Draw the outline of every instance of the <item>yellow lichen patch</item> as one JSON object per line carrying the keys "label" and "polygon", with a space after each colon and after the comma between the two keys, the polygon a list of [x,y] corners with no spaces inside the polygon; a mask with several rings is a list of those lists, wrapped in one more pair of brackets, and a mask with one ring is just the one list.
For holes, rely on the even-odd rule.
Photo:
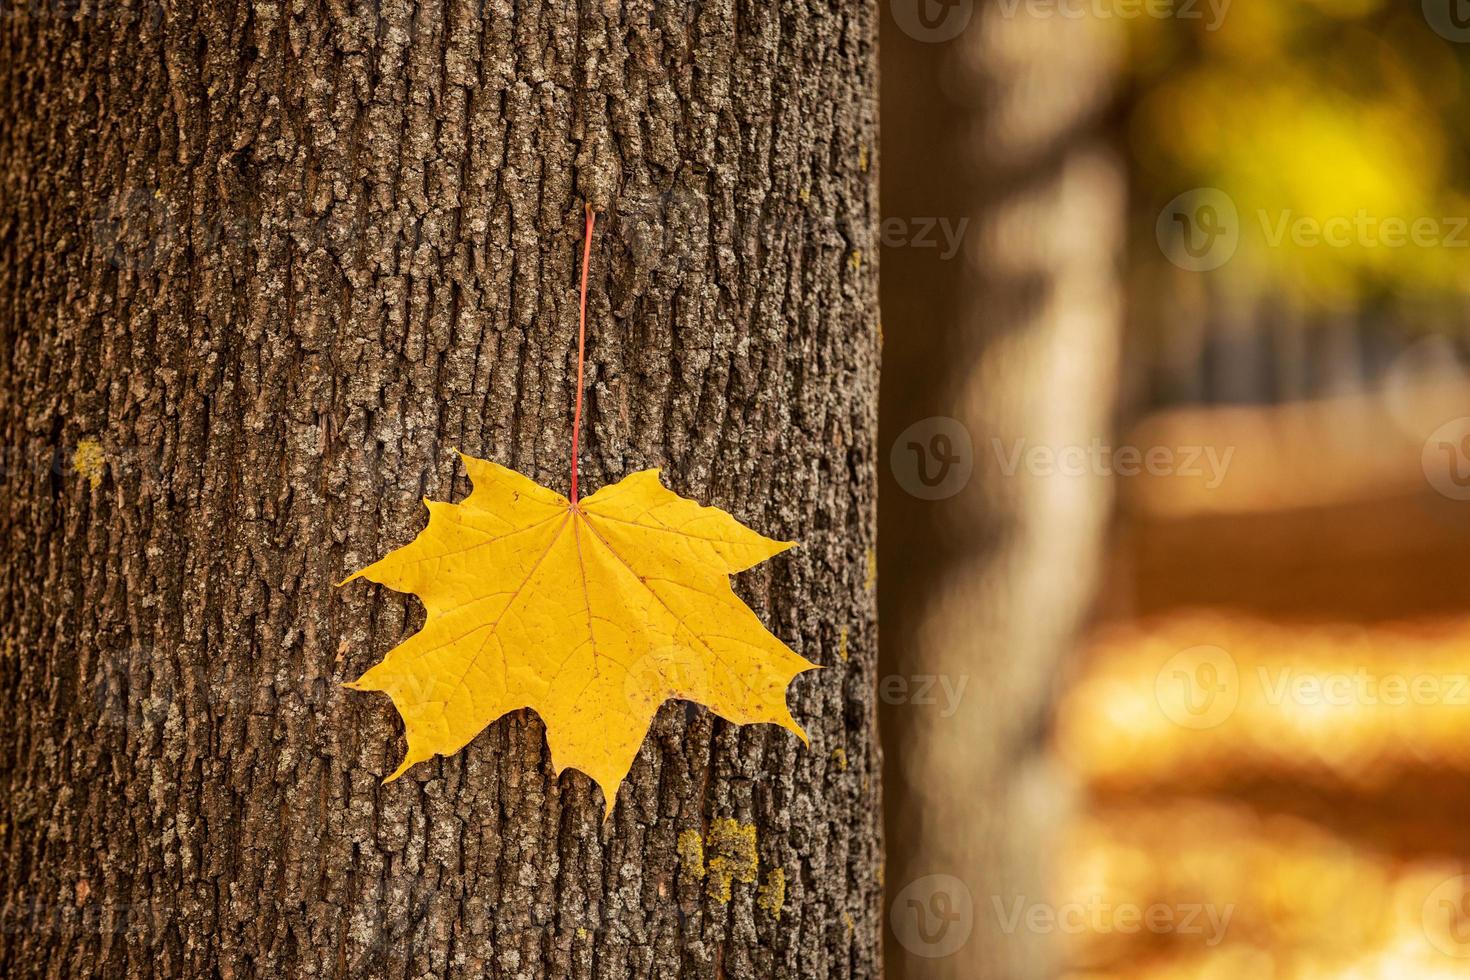
{"label": "yellow lichen patch", "polygon": [[855,272],[861,268],[863,259],[863,254],[861,250],[854,250],[849,258],[849,265]]}
{"label": "yellow lichen patch", "polygon": [[708,860],[707,894],[724,904],[730,901],[733,881],[737,880],[748,884],[756,882],[758,866],[756,831],[754,824],[744,824],[729,818],[715,819],[705,839],[706,851],[715,855]]}
{"label": "yellow lichen patch", "polygon": [[696,830],[690,829],[680,833],[677,843],[677,852],[681,865],[691,874],[698,878],[704,878],[706,874],[704,862],[704,846],[700,833]]}
{"label": "yellow lichen patch", "polygon": [[78,443],[72,459],[73,468],[82,477],[88,481],[91,488],[95,490],[101,485],[105,463],[105,456],[98,440],[88,436]]}
{"label": "yellow lichen patch", "polygon": [[864,145],[860,148],[859,159],[860,170],[865,173],[869,170],[870,162],[870,151],[868,145]]}
{"label": "yellow lichen patch", "polygon": [[784,868],[775,868],[769,872],[764,883],[757,890],[756,901],[759,906],[769,912],[779,920],[785,899],[786,885]]}
{"label": "yellow lichen patch", "polygon": [[869,548],[866,554],[867,570],[865,582],[865,589],[871,591],[874,587],[876,583],[877,573],[877,557],[875,549]]}
{"label": "yellow lichen patch", "polygon": [[845,771],[848,764],[847,756],[844,748],[839,747],[833,750],[830,757],[840,771]]}
{"label": "yellow lichen patch", "polygon": [[848,661],[849,657],[848,649],[849,629],[847,626],[842,626],[839,632],[839,644],[838,655],[840,660],[844,662]]}

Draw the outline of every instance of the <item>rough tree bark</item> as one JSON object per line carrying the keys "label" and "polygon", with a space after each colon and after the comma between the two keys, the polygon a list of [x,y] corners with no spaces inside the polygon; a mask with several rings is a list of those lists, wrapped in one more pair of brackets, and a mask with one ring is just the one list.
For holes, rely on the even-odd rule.
{"label": "rough tree bark", "polygon": [[[1067,792],[1048,762],[1046,744],[1053,687],[1076,628],[1089,606],[1110,498],[1105,477],[1029,467],[1034,450],[1062,454],[1108,440],[1120,331],[1124,182],[1106,135],[1120,40],[1105,22],[1005,2],[932,4],[928,21],[898,15],[928,0],[896,0],[883,34],[885,78],[907,81],[884,86],[885,241],[883,301],[886,333],[904,340],[888,346],[883,385],[883,447],[892,454],[882,498],[881,535],[904,546],[883,550],[883,673],[908,682],[888,690],[882,721],[887,749],[888,888],[892,901],[887,959],[891,980],[1026,980],[1050,976],[1057,933],[1031,929],[1024,912],[1050,902],[1047,860],[1066,811]],[[963,250],[948,262],[913,236],[935,217],[965,231]],[[917,467],[941,476],[940,457],[959,457],[946,484],[925,487]],[[887,234],[891,221],[906,221],[910,238]]]}
{"label": "rough tree bark", "polygon": [[[7,0],[0,7],[0,421],[6,446],[0,612],[6,709],[0,716],[1,972],[9,976],[873,977],[877,972],[881,891],[873,572],[877,346],[874,4],[854,1],[416,0],[179,3]],[[670,486],[802,547],[740,578],[737,588],[775,633],[827,669],[800,677],[789,699],[812,744],[770,726],[738,728],[682,703],[664,706],[607,823],[584,775],[552,776],[540,721],[526,713],[499,720],[462,752],[381,786],[402,752],[401,727],[388,700],[340,689],[422,622],[417,600],[374,587],[333,588],[343,575],[412,538],[426,520],[419,498],[460,499],[469,489],[453,449],[495,459],[565,493],[575,356],[576,268],[584,199],[605,213],[593,256],[585,487],[659,464]]]}

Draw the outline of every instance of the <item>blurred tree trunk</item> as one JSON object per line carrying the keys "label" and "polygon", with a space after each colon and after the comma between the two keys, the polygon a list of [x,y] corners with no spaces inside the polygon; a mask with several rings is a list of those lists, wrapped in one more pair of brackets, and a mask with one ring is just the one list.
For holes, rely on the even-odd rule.
{"label": "blurred tree trunk", "polygon": [[[886,343],[881,443],[889,455],[880,526],[887,547],[881,562],[887,806],[889,923],[887,958],[891,978],[1024,980],[1049,975],[1055,935],[1030,933],[1014,912],[1048,900],[1046,865],[1067,793],[1046,763],[1045,744],[1054,679],[1091,595],[1109,497],[1105,477],[1052,475],[1027,463],[1030,449],[1060,450],[1108,440],[1120,326],[1119,279],[1125,183],[1104,139],[1118,40],[1094,21],[1028,15],[1027,5],[977,4],[970,22],[903,19],[912,3],[898,2],[884,25],[884,311]],[[964,229],[964,248],[948,261],[916,236],[935,218]],[[970,4],[932,5],[960,19]]]}
{"label": "blurred tree trunk", "polygon": [[[877,331],[875,262],[876,6],[870,2],[501,0],[174,4],[17,1],[0,16],[0,423],[5,443],[0,671],[9,700],[0,722],[1,972],[8,976],[874,977],[881,907],[873,588]],[[790,700],[811,746],[772,726],[732,727],[699,708],[665,705],[606,825],[598,795],[581,773],[552,774],[539,720],[524,711],[496,723],[462,752],[382,786],[403,748],[390,702],[340,689],[422,622],[417,600],[374,587],[333,588],[343,575],[412,538],[425,522],[420,498],[457,499],[468,490],[453,449],[500,461],[565,492],[575,370],[576,278],[584,199],[606,214],[594,251],[584,481],[589,490],[655,464],[671,486],[802,547],[740,579],[741,592],[777,634],[827,669],[799,679]]]}

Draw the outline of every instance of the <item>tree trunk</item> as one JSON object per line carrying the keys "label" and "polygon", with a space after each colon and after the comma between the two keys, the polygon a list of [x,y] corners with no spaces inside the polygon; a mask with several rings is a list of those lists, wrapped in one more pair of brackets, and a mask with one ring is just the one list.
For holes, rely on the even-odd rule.
{"label": "tree trunk", "polygon": [[[435,977],[874,977],[878,971],[880,829],[873,574],[877,347],[875,244],[875,10],[871,1],[431,0],[176,3],[8,0],[0,10],[0,419],[6,440],[0,670],[11,702],[0,723],[1,972],[8,976]],[[453,449],[499,461],[565,493],[575,380],[576,282],[584,199],[603,213],[592,259],[583,485],[588,490],[655,465],[671,487],[801,547],[737,579],[737,589],[778,636],[827,670],[802,675],[789,698],[811,746],[772,726],[735,727],[682,702],[662,709],[608,822],[585,775],[552,775],[541,722],[527,711],[499,719],[465,749],[382,786],[403,751],[401,725],[388,699],[341,689],[423,621],[416,598],[337,580],[413,537],[426,521],[420,498],[459,500],[469,488]]]}
{"label": "tree trunk", "polygon": [[[1029,918],[1034,905],[1055,910],[1046,863],[1065,815],[1066,791],[1047,760],[1046,746],[1052,691],[1077,625],[1088,610],[1109,502],[1105,475],[1076,472],[1076,452],[1108,441],[1120,329],[1123,180],[1105,137],[1118,38],[1100,21],[1001,2],[931,4],[949,20],[884,20],[884,78],[884,118],[884,292],[885,330],[904,341],[890,345],[883,383],[883,444],[892,481],[884,485],[881,534],[904,547],[883,549],[883,724],[887,744],[890,932],[887,954],[890,980],[1024,980],[1051,975],[1058,932]],[[919,231],[938,219],[963,232],[964,247],[946,261],[941,247],[924,247]],[[1046,466],[1046,452],[1060,455],[1069,472]],[[913,8],[915,0],[895,0],[894,11]]]}

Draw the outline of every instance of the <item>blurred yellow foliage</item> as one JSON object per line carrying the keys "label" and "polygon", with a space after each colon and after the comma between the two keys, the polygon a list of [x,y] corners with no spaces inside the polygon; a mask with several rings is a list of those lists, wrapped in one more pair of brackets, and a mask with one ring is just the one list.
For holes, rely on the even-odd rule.
{"label": "blurred yellow foliage", "polygon": [[1145,223],[1170,198],[1192,187],[1217,187],[1235,204],[1241,238],[1237,259],[1249,276],[1325,305],[1344,305],[1376,290],[1454,290],[1470,287],[1470,202],[1464,182],[1466,54],[1432,31],[1415,5],[1386,5],[1378,0],[1282,0],[1270,3],[1234,3],[1212,31],[1201,20],[1137,19],[1133,62],[1138,94],[1130,120],[1130,148],[1144,170]]}
{"label": "blurred yellow foliage", "polygon": [[1059,712],[1057,748],[1092,796],[1091,811],[1072,826],[1056,863],[1058,921],[1076,925],[1061,931],[1074,980],[1257,977],[1297,980],[1470,977],[1470,833],[1462,827],[1470,759],[1470,619],[1439,619],[1375,626],[1262,620],[1223,611],[1175,613],[1152,621],[1116,625],[1097,634]]}
{"label": "blurred yellow foliage", "polygon": [[1090,667],[1067,694],[1059,714],[1057,747],[1070,766],[1095,786],[1117,789],[1167,785],[1210,789],[1258,773],[1335,788],[1374,789],[1411,767],[1429,766],[1441,774],[1470,772],[1470,619],[1367,628],[1351,624],[1287,625],[1235,615],[1203,612],[1174,615],[1155,623],[1115,627],[1095,638],[1088,654]]}
{"label": "blurred yellow foliage", "polygon": [[[1071,980],[1209,978],[1276,978],[1280,980],[1470,978],[1470,939],[1461,907],[1470,881],[1458,859],[1436,856],[1403,858],[1370,850],[1299,820],[1258,816],[1241,806],[1197,802],[1107,810],[1075,827],[1063,855],[1068,874],[1057,884],[1059,905],[1107,910],[1064,937]],[[1138,908],[1155,924],[1125,931],[1121,911]]]}

